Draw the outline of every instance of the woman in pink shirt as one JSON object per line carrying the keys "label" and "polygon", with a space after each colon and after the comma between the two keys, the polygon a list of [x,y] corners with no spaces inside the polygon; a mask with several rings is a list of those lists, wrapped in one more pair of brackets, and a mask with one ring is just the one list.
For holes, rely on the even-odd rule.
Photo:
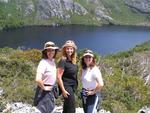
{"label": "woman in pink shirt", "polygon": [[42,58],[37,68],[36,78],[37,86],[38,86],[36,92],[34,100],[34,104],[38,110],[42,113],[51,113],[53,110],[55,106],[54,98],[53,87],[56,81],[56,68],[55,59],[54,59],[56,55],[58,48],[53,42],[50,41],[45,43],[44,48],[42,52]]}

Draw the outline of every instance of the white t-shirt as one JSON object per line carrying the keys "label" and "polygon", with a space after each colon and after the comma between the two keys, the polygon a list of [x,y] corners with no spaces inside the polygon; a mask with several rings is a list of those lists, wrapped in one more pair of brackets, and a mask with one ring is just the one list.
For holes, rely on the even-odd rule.
{"label": "white t-shirt", "polygon": [[42,75],[42,79],[44,83],[45,84],[50,85],[54,85],[56,81],[56,65],[54,59],[52,60],[46,59],[42,59],[39,63],[38,67],[37,68],[37,73],[41,73]]}
{"label": "white t-shirt", "polygon": [[85,88],[86,89],[91,90],[95,89],[97,85],[97,80],[103,87],[103,81],[101,73],[98,67],[96,66],[92,67],[94,68],[87,68],[86,70],[82,70],[82,74],[81,81],[84,89]]}

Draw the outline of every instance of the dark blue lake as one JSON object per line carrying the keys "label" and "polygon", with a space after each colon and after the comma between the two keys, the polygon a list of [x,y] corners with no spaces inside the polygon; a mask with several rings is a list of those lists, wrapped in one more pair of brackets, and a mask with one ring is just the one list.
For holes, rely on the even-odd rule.
{"label": "dark blue lake", "polygon": [[21,28],[8,30],[0,31],[0,47],[4,47],[6,46],[14,48],[22,47],[29,48],[34,48],[43,49],[43,46],[45,42],[50,40],[55,42],[57,45],[61,47],[65,41],[69,39],[74,40],[78,47],[78,49],[82,49],[87,48],[91,49],[96,52],[102,55],[105,55],[118,52],[121,51],[127,50],[131,48],[135,47],[135,45],[140,44],[146,41],[150,40],[150,27],[141,27],[121,26],[109,26],[97,27],[89,26],[73,25],[69,25],[67,26],[63,26],[55,27],[51,26],[47,27],[42,26],[37,26],[23,27]]}

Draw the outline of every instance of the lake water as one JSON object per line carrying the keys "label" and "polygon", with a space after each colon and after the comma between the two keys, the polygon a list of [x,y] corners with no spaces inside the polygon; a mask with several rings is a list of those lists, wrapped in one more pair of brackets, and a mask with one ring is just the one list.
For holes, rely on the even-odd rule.
{"label": "lake water", "polygon": [[69,39],[74,40],[78,47],[78,49],[81,49],[88,48],[102,55],[105,55],[118,52],[121,51],[127,50],[131,48],[135,47],[135,45],[140,44],[146,41],[150,40],[150,27],[144,27],[114,26],[110,26],[96,27],[90,26],[72,25],[68,25],[66,26],[61,26],[57,27],[49,26],[36,26],[24,27],[16,29],[0,31],[0,47],[6,47],[4,46],[15,48],[21,47],[43,49],[43,46],[45,42],[50,40],[53,41],[60,47],[64,44],[65,41]]}

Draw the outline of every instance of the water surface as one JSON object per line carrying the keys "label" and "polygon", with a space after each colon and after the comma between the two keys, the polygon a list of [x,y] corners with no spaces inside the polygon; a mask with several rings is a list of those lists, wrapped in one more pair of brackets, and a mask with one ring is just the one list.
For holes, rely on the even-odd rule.
{"label": "water surface", "polygon": [[127,50],[134,47],[136,45],[144,42],[150,40],[150,28],[148,27],[144,27],[114,26],[95,27],[91,26],[71,25],[67,25],[69,26],[63,26],[55,27],[51,26],[47,27],[41,26],[36,26],[24,27],[11,30],[0,31],[0,47],[4,47],[6,46],[14,48],[23,47],[28,48],[32,48],[43,49],[43,46],[45,42],[50,40],[55,42],[59,47],[61,47],[65,41],[69,39],[74,40],[78,47],[78,49],[82,49],[87,48],[91,49],[102,55],[105,55],[118,52],[121,51]]}

